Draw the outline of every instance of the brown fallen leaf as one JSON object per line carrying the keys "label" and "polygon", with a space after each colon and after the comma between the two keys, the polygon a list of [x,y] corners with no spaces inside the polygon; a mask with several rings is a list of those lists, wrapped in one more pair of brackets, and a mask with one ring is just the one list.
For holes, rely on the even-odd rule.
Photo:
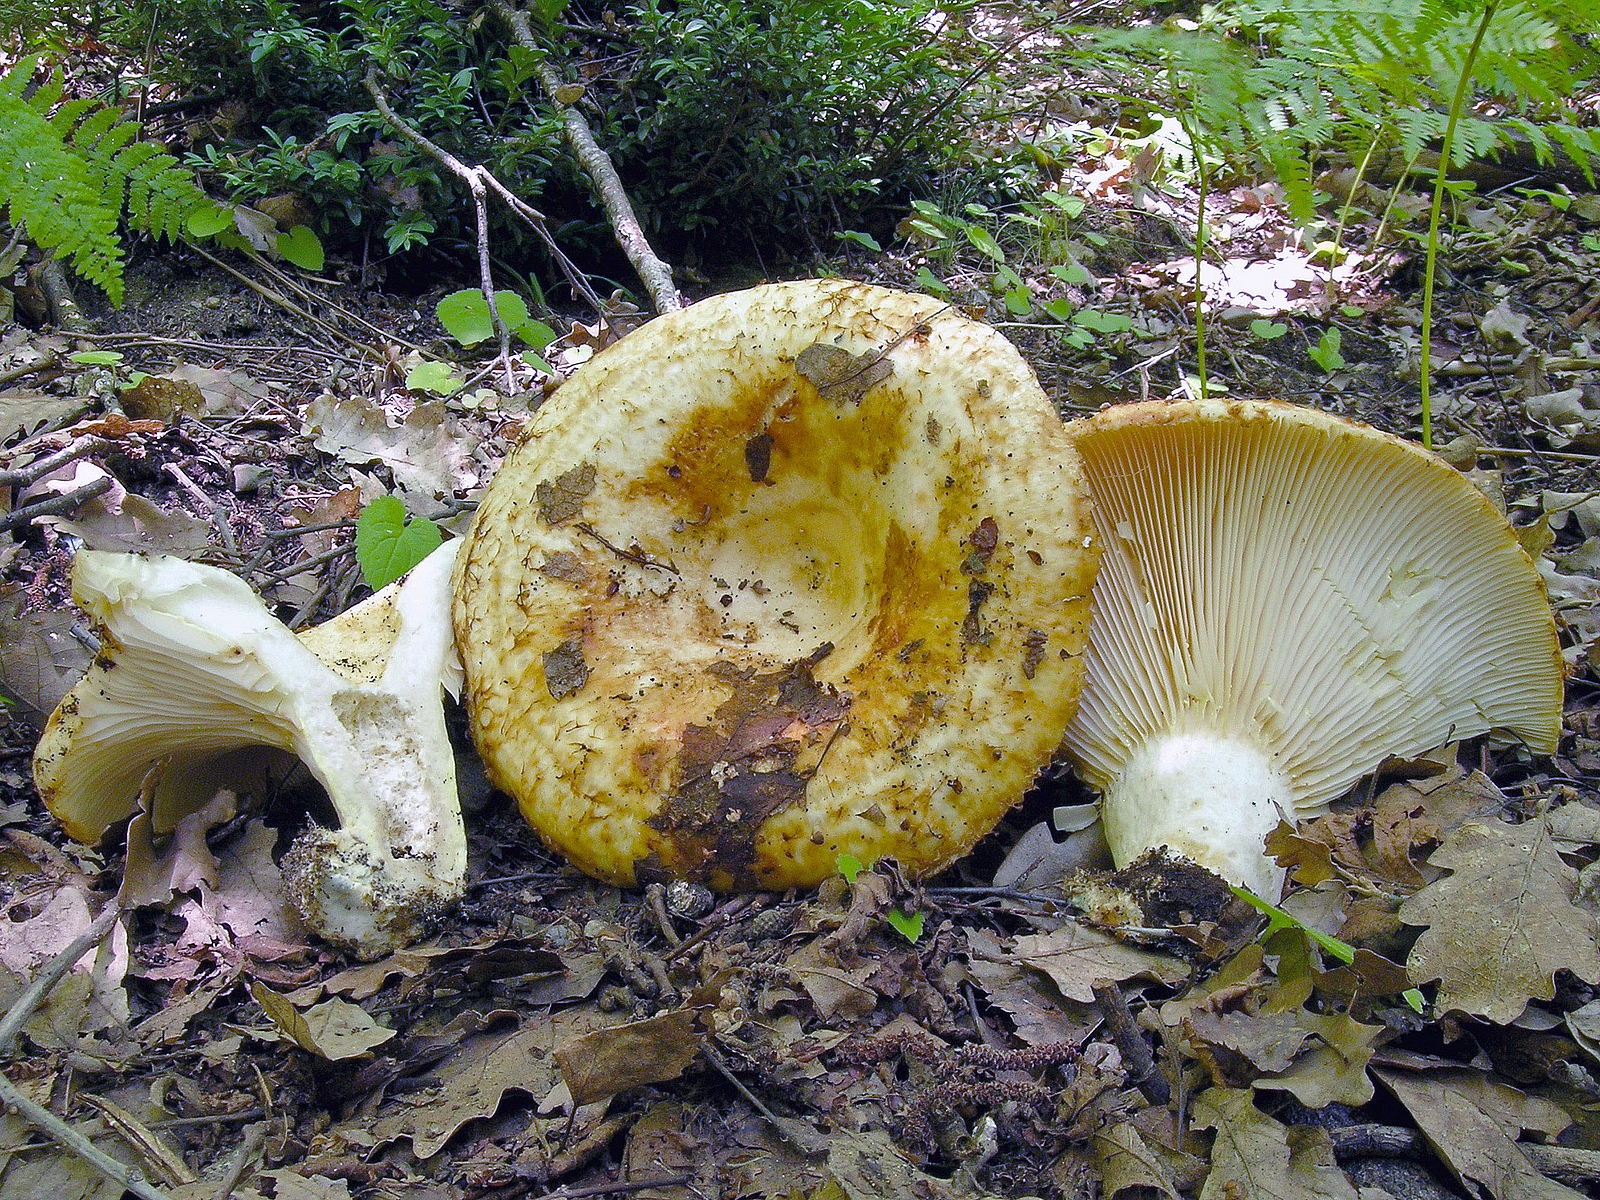
{"label": "brown fallen leaf", "polygon": [[889,377],[893,370],[892,364],[882,353],[874,352],[856,355],[840,347],[824,343],[817,343],[802,350],[794,361],[798,373],[812,383],[822,397],[838,405],[860,401],[871,387]]}
{"label": "brown fallen leaf", "polygon": [[[1488,1093],[1505,1093],[1528,1100],[1514,1089],[1486,1081],[1476,1072],[1448,1071],[1416,1073],[1380,1066],[1375,1073],[1408,1111],[1442,1161],[1470,1192],[1476,1184],[1497,1200],[1575,1200],[1581,1194],[1541,1175],[1513,1139],[1520,1120],[1507,1116],[1516,1103],[1503,1094],[1488,1101]],[[1477,1077],[1476,1096],[1467,1094],[1464,1081],[1468,1075]]]}
{"label": "brown fallen leaf", "polygon": [[1366,1071],[1377,1039],[1385,1033],[1384,1027],[1364,1025],[1343,1014],[1317,1014],[1297,1009],[1298,1024],[1318,1039],[1282,1071],[1258,1078],[1253,1084],[1259,1089],[1289,1091],[1305,1108],[1320,1109],[1335,1102],[1355,1107],[1370,1102],[1375,1091]]}
{"label": "brown fallen leaf", "polygon": [[396,1031],[378,1025],[366,1011],[357,1005],[335,998],[316,1004],[302,1013],[284,997],[258,982],[251,985],[251,994],[279,1030],[301,1048],[329,1061],[336,1061],[367,1056],[373,1048],[392,1039]]}
{"label": "brown fallen leaf", "polygon": [[1201,1093],[1193,1103],[1193,1125],[1216,1130],[1211,1169],[1200,1194],[1200,1200],[1231,1200],[1242,1196],[1253,1200],[1358,1200],[1354,1187],[1333,1163],[1330,1143],[1324,1130],[1312,1130],[1320,1139],[1302,1133],[1291,1139],[1290,1130],[1255,1107],[1250,1090],[1213,1087]]}
{"label": "brown fallen leaf", "polygon": [[380,406],[360,396],[338,397],[325,393],[308,405],[301,434],[313,438],[316,447],[355,467],[379,461],[390,467],[396,482],[403,488],[432,496],[453,494],[455,490],[474,487],[481,473],[472,456],[480,439],[446,409],[442,401],[419,404],[401,422],[391,423],[390,415]]}
{"label": "brown fallen leaf", "polygon": [[86,670],[94,655],[71,631],[79,619],[73,611],[22,612],[26,597],[20,588],[9,588],[0,593],[0,686],[17,702],[40,716],[50,713]]}
{"label": "brown fallen leaf", "polygon": [[639,1021],[592,1032],[555,1046],[554,1054],[575,1105],[590,1104],[636,1087],[677,1078],[690,1065],[705,1039],[697,1007],[689,1006]]}
{"label": "brown fallen leaf", "polygon": [[1107,935],[1072,922],[1057,931],[1016,938],[1015,961],[1046,973],[1067,998],[1086,1003],[1093,1003],[1092,983],[1098,978],[1110,978],[1119,982],[1138,977],[1150,978],[1168,985],[1188,978],[1189,968],[1185,963],[1174,957],[1126,945]]}
{"label": "brown fallen leaf", "polygon": [[1449,868],[1453,873],[1408,898],[1398,913],[1405,924],[1428,926],[1407,958],[1407,969],[1414,982],[1441,981],[1436,1003],[1442,1011],[1458,1010],[1505,1025],[1517,1016],[1530,998],[1552,999],[1555,972],[1565,968],[1586,983],[1600,982],[1600,940],[1594,916],[1573,903],[1579,875],[1561,860],[1543,818],[1513,827],[1498,821],[1468,821],[1452,831],[1429,859],[1431,866]]}
{"label": "brown fallen leaf", "polygon": [[520,1029],[506,1028],[503,1022],[512,1013],[491,1014],[496,1023],[486,1027],[478,1014],[464,1014],[441,1032],[449,1034],[466,1022],[473,1029],[452,1055],[429,1073],[439,1080],[437,1089],[389,1102],[375,1119],[359,1114],[344,1127],[376,1144],[407,1136],[419,1160],[434,1156],[468,1122],[494,1114],[507,1091],[517,1090],[541,1102],[559,1085],[560,1076],[552,1050],[557,1041],[570,1041],[616,1021],[591,1004],[555,1012]]}
{"label": "brown fallen leaf", "polygon": [[1091,1148],[1101,1179],[1101,1196],[1114,1200],[1125,1191],[1139,1189],[1142,1194],[1151,1190],[1174,1200],[1179,1200],[1178,1193],[1158,1157],[1146,1145],[1138,1130],[1130,1123],[1125,1122],[1110,1125],[1096,1132],[1091,1139]]}
{"label": "brown fallen leaf", "polygon": [[115,513],[98,496],[80,505],[75,518],[48,517],[38,519],[39,524],[52,523],[58,531],[81,538],[88,549],[170,555],[190,560],[213,549],[211,525],[180,510],[167,511],[138,495],[129,493],[122,497]]}

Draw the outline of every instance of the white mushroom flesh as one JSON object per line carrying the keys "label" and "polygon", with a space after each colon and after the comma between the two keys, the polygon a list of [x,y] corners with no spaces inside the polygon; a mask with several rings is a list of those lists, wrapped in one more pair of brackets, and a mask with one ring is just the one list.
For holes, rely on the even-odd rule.
{"label": "white mushroom flesh", "polygon": [[292,897],[314,930],[367,956],[385,953],[416,937],[428,920],[463,893],[466,859],[452,752],[445,727],[441,687],[458,675],[448,615],[450,574],[457,543],[449,543],[385,591],[300,640],[277,620],[244,582],[226,571],[171,558],[80,551],[74,563],[74,596],[101,628],[102,652],[94,665],[51,716],[36,752],[34,770],[41,796],[70,835],[91,843],[136,810],[149,773],[152,827],[167,832],[248,760],[247,748],[271,747],[297,755],[325,789],[341,821],[338,830],[310,829],[295,844],[284,866]]}

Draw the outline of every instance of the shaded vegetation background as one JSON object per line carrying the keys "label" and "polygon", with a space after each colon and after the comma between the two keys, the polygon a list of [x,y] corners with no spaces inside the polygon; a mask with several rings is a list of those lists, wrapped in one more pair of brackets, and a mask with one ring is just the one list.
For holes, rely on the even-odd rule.
{"label": "shaded vegetation background", "polygon": [[[0,112],[76,109],[58,147],[95,162],[73,135],[94,119],[171,158],[248,229],[313,230],[327,261],[311,270],[168,225],[111,170],[106,223],[56,230],[41,221],[59,181],[28,169],[22,123],[0,124],[3,277],[0,400],[9,502],[0,539],[0,679],[13,698],[0,755],[0,998],[12,998],[118,894],[130,908],[112,933],[24,1022],[5,1077],[177,1197],[513,1197],[541,1194],[924,1199],[931,1196],[1511,1197],[1600,1195],[1600,694],[1593,654],[1600,627],[1600,220],[1596,13],[1588,3],[1421,0],[1186,6],[891,3],[887,0],[533,5],[538,49],[515,45],[493,7],[426,3],[0,3],[0,67],[35,53],[44,65]],[[1063,412],[1204,389],[1295,398],[1418,437],[1427,380],[1435,446],[1507,510],[1548,583],[1572,672],[1562,749],[1549,760],[1473,742],[1365,779],[1333,813],[1275,838],[1298,890],[1270,922],[1195,871],[1079,875],[1043,816],[1080,790],[1053,772],[970,861],[934,882],[853,866],[815,895],[715,898],[687,889],[622,894],[571,874],[465,768],[472,892],[434,946],[358,965],[308,938],[283,896],[276,858],[319,801],[291,778],[259,808],[219,802],[168,845],[84,847],[65,842],[31,794],[27,766],[38,723],[88,660],[65,585],[73,545],[162,550],[237,569],[296,625],[340,611],[367,591],[352,546],[357,511],[382,496],[455,529],[549,387],[643,317],[640,291],[560,133],[564,105],[576,106],[616,162],[646,229],[690,296],[775,277],[834,273],[933,292],[983,315],[1019,343]],[[438,297],[478,283],[472,209],[463,185],[384,122],[362,83],[371,70],[400,115],[465,162],[484,165],[531,203],[607,305],[589,309],[528,227],[491,208],[491,268],[543,331],[511,377],[439,321]],[[120,1196],[122,1189],[9,1114],[0,1119],[0,1200]],[[125,303],[79,282],[82,322],[65,318],[42,250],[128,249]],[[1439,251],[1438,288],[1423,294],[1429,242]],[[566,82],[546,96],[541,63]]]}

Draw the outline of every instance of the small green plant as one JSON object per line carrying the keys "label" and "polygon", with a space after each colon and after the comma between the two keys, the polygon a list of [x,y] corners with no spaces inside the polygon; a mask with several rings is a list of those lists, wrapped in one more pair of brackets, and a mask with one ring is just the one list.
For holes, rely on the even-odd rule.
{"label": "small green plant", "polygon": [[[494,337],[495,333],[487,302],[482,291],[477,289],[463,289],[443,297],[436,306],[436,315],[449,334],[465,348],[477,345]],[[558,336],[549,325],[531,317],[525,302],[514,291],[502,290],[495,293],[496,308],[509,331],[535,351],[541,350]]]}
{"label": "small green plant", "polygon": [[276,249],[283,259],[304,270],[315,272],[323,269],[325,262],[324,251],[320,241],[312,230],[303,225],[295,225],[289,232],[278,235]]}
{"label": "small green plant", "polygon": [[925,917],[921,911],[908,915],[897,907],[890,910],[886,917],[888,924],[898,932],[911,944],[916,944],[923,933]]}
{"label": "small green plant", "polygon": [[1338,327],[1330,327],[1324,331],[1316,345],[1308,348],[1307,355],[1326,373],[1331,374],[1347,365],[1341,351],[1342,335]]}
{"label": "small green plant", "polygon": [[124,120],[121,110],[90,99],[63,100],[64,82],[59,73],[36,83],[38,60],[27,57],[0,75],[0,179],[7,181],[0,202],[13,225],[24,227],[30,240],[42,250],[62,255],[78,274],[100,286],[115,305],[123,296],[123,251],[118,227],[123,220],[134,230],[176,241],[196,213],[217,207],[198,187],[192,174],[154,143],[136,141],[139,125]]}
{"label": "small green plant", "polygon": [[[1308,926],[1283,909],[1257,896],[1246,888],[1230,884],[1230,891],[1268,917],[1270,922],[1258,940],[1265,942],[1281,930],[1292,929],[1302,933],[1326,953],[1338,961],[1347,965],[1354,961],[1356,952],[1354,947]],[[1423,1012],[1424,998],[1418,989],[1412,988],[1402,993],[1402,997],[1411,1008],[1419,1014]]]}
{"label": "small green plant", "polygon": [[849,883],[853,885],[858,875],[864,870],[868,869],[857,856],[847,853],[842,853],[836,856],[836,868],[841,876]]}
{"label": "small green plant", "polygon": [[401,577],[442,543],[442,532],[432,520],[409,516],[402,501],[393,495],[384,495],[376,498],[363,508],[358,517],[356,531],[356,557],[364,579],[375,590]]}
{"label": "small green plant", "polygon": [[427,360],[418,363],[407,371],[405,386],[410,390],[423,391],[442,396],[450,396],[464,386],[466,381],[456,373],[450,364],[434,360]]}
{"label": "small green plant", "polygon": [[1262,340],[1271,341],[1282,337],[1287,331],[1287,325],[1264,319],[1251,320],[1249,328],[1254,335]]}

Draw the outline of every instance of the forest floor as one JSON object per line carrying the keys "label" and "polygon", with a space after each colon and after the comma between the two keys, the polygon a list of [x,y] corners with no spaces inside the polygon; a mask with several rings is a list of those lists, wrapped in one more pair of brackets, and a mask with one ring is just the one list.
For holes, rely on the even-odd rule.
{"label": "forest floor", "polygon": [[[714,897],[695,887],[626,892],[583,878],[547,852],[460,745],[470,893],[428,944],[363,964],[309,936],[285,897],[277,858],[319,800],[291,778],[260,808],[217,802],[164,845],[139,834],[95,850],[65,839],[33,794],[28,767],[41,722],[92,657],[67,582],[73,548],[157,550],[237,570],[292,624],[320,621],[365,595],[351,537],[360,504],[391,490],[455,533],[549,386],[532,367],[498,392],[492,362],[447,340],[427,296],[394,296],[333,264],[322,279],[244,263],[228,274],[181,249],[141,256],[120,311],[85,300],[94,329],[74,336],[16,323],[0,333],[0,431],[10,472],[66,451],[56,471],[13,483],[0,675],[11,696],[0,759],[0,1010],[117,896],[125,911],[106,939],[25,1017],[5,1074],[171,1198],[638,1196],[915,1200],[950,1196],[1511,1197],[1600,1195],[1600,961],[1594,880],[1600,833],[1600,472],[1600,197],[1511,189],[1474,198],[1455,213],[1433,343],[1435,446],[1505,508],[1545,575],[1572,666],[1561,750],[1545,758],[1469,742],[1366,781],[1299,836],[1324,848],[1328,871],[1292,910],[1322,941],[1266,923],[1204,872],[1146,866],[1112,877],[1038,868],[1019,885],[1016,846],[1081,788],[1053,769],[977,852],[937,879],[909,881],[888,863],[806,893]],[[1006,262],[914,235],[881,252],[853,242],[831,260],[793,267],[914,289],[936,283],[1015,340],[1065,417],[1131,398],[1174,396],[1194,371],[1192,193],[1105,144],[1061,172],[1058,192],[1081,200],[1070,256],[1012,251]],[[1417,263],[1352,254],[1331,271],[1300,245],[1270,188],[1240,187],[1212,199],[1225,268],[1207,279],[1212,387],[1305,403],[1416,437],[1420,316]],[[123,1190],[11,1111],[0,1117],[0,1200],[115,1198]],[[1450,902],[1427,928],[1453,946],[1452,1010],[1407,1006],[1408,960],[1424,927],[1396,916],[1420,898]],[[544,357],[566,374],[639,318],[570,316]],[[456,363],[469,383],[446,400],[406,390],[410,355]],[[1469,820],[1495,831],[1490,849],[1429,864]],[[1002,230],[1007,217],[950,203],[948,225]],[[1524,888],[1494,890],[1516,864],[1539,868]],[[1137,1055],[1155,1045],[1155,1072],[1141,1079]],[[21,510],[65,494],[54,514]],[[1058,298],[1078,316],[1040,316]],[[889,911],[921,919],[912,937]]]}

